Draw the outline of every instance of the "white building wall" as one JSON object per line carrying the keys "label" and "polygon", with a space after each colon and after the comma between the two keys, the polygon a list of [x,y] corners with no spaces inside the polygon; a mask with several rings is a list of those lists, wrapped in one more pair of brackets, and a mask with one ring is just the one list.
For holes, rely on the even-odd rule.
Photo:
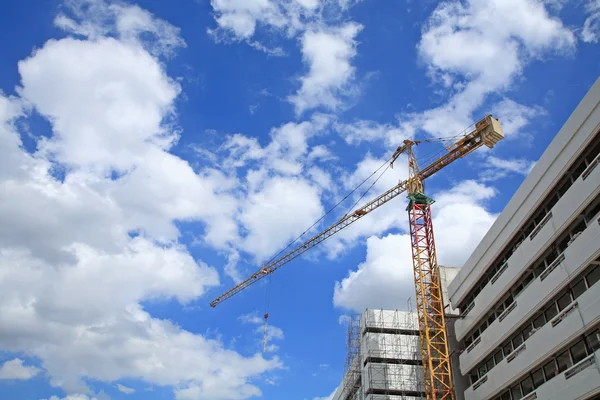
{"label": "white building wall", "polygon": [[[453,307],[463,304],[479,280],[512,238],[515,233],[536,210],[545,197],[600,130],[600,79],[598,79],[554,139],[516,193],[447,289]],[[600,212],[594,217],[589,219],[586,227],[568,246],[559,260],[553,264],[544,277],[538,276],[517,295],[508,310],[495,318],[470,346],[464,346],[459,358],[460,373],[467,374],[486,361],[526,322],[558,293],[569,285],[578,274],[597,261],[600,254]],[[581,175],[552,208],[551,215],[536,233],[525,239],[508,259],[506,266],[477,295],[468,310],[463,310],[463,317],[455,322],[455,334],[459,341],[468,338],[473,329],[485,321],[496,304],[547,249],[600,193],[600,167],[590,165],[584,179]],[[464,392],[465,400],[482,400],[495,399],[508,387],[516,383],[554,354],[562,350],[568,341],[581,335],[600,322],[600,282],[597,282],[573,302],[573,311],[563,317],[558,325],[546,322],[515,351],[497,362],[473,385]],[[591,358],[591,366],[572,376],[565,377],[567,371],[545,382],[526,398],[551,399],[583,399],[600,390],[598,350]]]}

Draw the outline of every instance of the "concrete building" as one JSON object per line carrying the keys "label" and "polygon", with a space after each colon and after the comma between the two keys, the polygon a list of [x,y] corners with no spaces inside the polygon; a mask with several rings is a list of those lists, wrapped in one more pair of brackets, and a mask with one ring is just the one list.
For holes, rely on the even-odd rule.
{"label": "concrete building", "polygon": [[[349,322],[347,338],[347,353],[344,378],[332,400],[420,400],[425,399],[419,335],[417,312],[393,310],[376,310],[368,309],[358,318]],[[447,286],[458,273],[460,268],[440,267],[441,282],[447,313],[458,316],[458,312],[450,308],[447,293]],[[464,389],[469,385],[459,374],[455,385]],[[451,346],[459,344],[450,333],[448,340]],[[447,324],[452,325],[454,321],[450,318]],[[410,304],[406,307],[407,311],[412,309]],[[457,355],[452,361],[458,363]]]}
{"label": "concrete building", "polygon": [[461,318],[455,321],[455,334],[463,350],[459,357],[460,368],[454,372],[467,377],[469,386],[463,393],[466,400],[552,399],[563,400],[595,398],[600,392],[600,189],[600,78],[579,104],[450,285],[448,293],[453,307],[461,310]]}

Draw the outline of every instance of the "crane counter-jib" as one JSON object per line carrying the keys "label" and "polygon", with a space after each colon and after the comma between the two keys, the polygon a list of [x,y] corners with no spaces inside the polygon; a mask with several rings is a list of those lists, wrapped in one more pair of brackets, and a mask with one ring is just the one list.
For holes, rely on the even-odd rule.
{"label": "crane counter-jib", "polygon": [[[309,239],[284,255],[262,267],[245,280],[213,300],[210,305],[214,307],[224,301],[260,280],[335,234],[399,195],[405,192],[408,186],[407,179],[341,219],[318,234]],[[446,149],[447,152],[420,170],[419,175],[421,179],[426,179],[456,160],[465,156],[483,145],[491,148],[500,140],[505,137],[500,123],[489,114],[481,120],[476,123],[473,130]],[[399,150],[406,151],[411,145],[419,143],[408,141]],[[393,157],[397,157],[397,152]]]}

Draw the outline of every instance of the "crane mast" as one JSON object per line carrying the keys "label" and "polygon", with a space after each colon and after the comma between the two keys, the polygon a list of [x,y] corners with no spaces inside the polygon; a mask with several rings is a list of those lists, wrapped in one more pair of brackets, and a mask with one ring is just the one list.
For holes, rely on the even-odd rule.
{"label": "crane mast", "polygon": [[416,303],[419,323],[420,341],[426,396],[428,400],[454,400],[454,393],[449,355],[440,275],[436,255],[430,206],[434,201],[425,195],[424,180],[458,159],[484,145],[491,148],[500,140],[504,138],[503,130],[497,119],[488,115],[475,124],[475,128],[446,149],[446,152],[420,170],[413,149],[420,141],[405,140],[392,157],[392,163],[402,154],[408,154],[409,177],[395,186],[351,213],[345,215],[340,220],[282,256],[268,263],[245,280],[213,300],[210,305],[214,307],[277,270],[281,267],[404,192],[408,192],[408,208],[416,297]]}

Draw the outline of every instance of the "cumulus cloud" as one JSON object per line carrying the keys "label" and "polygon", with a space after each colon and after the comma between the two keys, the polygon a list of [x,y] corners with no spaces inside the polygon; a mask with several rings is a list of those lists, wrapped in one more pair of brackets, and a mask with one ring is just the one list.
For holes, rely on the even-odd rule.
{"label": "cumulus cloud", "polygon": [[588,15],[584,23],[583,28],[581,32],[581,37],[584,42],[591,43],[597,43],[600,36],[600,0],[589,0],[585,7]]}
{"label": "cumulus cloud", "polygon": [[[549,54],[566,55],[575,49],[575,36],[559,19],[550,15],[541,0],[500,0],[494,1],[470,0],[466,2],[453,1],[441,3],[434,11],[424,26],[418,48],[419,55],[434,80],[447,90],[450,99],[442,106],[419,113],[406,114],[401,117],[401,125],[406,129],[421,129],[435,137],[458,134],[472,123],[474,113],[483,103],[489,94],[502,92],[509,89],[515,78],[519,76],[528,62],[534,59],[542,59]],[[519,108],[519,120],[531,117],[531,109]],[[522,127],[524,122],[517,122],[516,127]]]}
{"label": "cumulus cloud", "polygon": [[322,28],[307,31],[302,38],[302,49],[303,59],[309,68],[308,74],[301,78],[301,87],[296,94],[289,97],[289,101],[293,103],[297,114],[301,114],[306,110],[321,106],[334,110],[338,109],[341,104],[340,96],[351,94],[354,89],[351,83],[355,73],[355,67],[351,66],[351,61],[357,53],[357,43],[355,38],[363,27],[356,23],[348,23],[335,28]]}
{"label": "cumulus cloud", "polygon": [[[365,261],[358,266],[356,270],[350,271],[347,277],[334,285],[334,306],[361,312],[366,308],[403,308],[407,298],[414,296],[414,281],[409,234],[389,234],[382,237],[372,236],[367,239],[367,255]],[[440,265],[461,266],[494,221],[496,216],[485,209],[484,202],[494,196],[494,189],[472,181],[464,181],[449,190],[435,194],[436,203],[432,204],[434,230],[437,248],[438,261]]]}
{"label": "cumulus cloud", "polygon": [[486,169],[480,174],[480,178],[484,181],[491,181],[503,178],[510,174],[514,174],[526,176],[535,165],[535,161],[514,158],[510,159],[506,159],[493,156],[489,156],[485,164]]}
{"label": "cumulus cloud", "polygon": [[54,22],[57,27],[71,33],[93,39],[109,35],[113,35],[131,44],[141,44],[155,56],[172,56],[178,48],[187,46],[185,42],[181,37],[179,29],[165,21],[155,17],[149,12],[136,5],[131,5],[124,3],[110,3],[104,0],[64,0],[63,11],[56,16]]}
{"label": "cumulus cloud", "polygon": [[22,359],[16,358],[15,359],[7,361],[0,366],[0,380],[27,380],[35,376],[41,372],[41,370],[34,366],[25,366]]}
{"label": "cumulus cloud", "polygon": [[289,1],[279,0],[211,0],[211,5],[214,11],[214,15],[217,28],[208,30],[210,34],[218,40],[248,40],[254,35],[258,26],[263,26],[268,29],[280,31],[285,35],[291,37],[305,28],[307,24],[315,22],[320,19],[320,9],[328,5],[335,5],[335,3],[327,3],[320,0],[293,0]]}
{"label": "cumulus cloud", "polygon": [[[282,365],[277,358],[266,359],[260,354],[245,356],[225,348],[221,342],[184,330],[170,321],[153,317],[141,306],[144,301],[174,300],[186,305],[220,282],[216,269],[195,258],[177,241],[180,234],[174,221],[199,222],[220,244],[238,234],[233,214],[237,209],[237,198],[222,191],[233,186],[222,173],[210,169],[196,173],[187,162],[168,152],[178,135],[172,123],[173,103],[180,90],[152,54],[153,45],[121,36],[105,37],[112,28],[94,30],[104,26],[89,15],[101,1],[71,2],[67,5],[84,5],[86,20],[76,21],[91,40],[70,37],[49,41],[18,65],[21,76],[20,98],[0,97],[0,219],[5,222],[0,228],[0,349],[9,352],[25,352],[40,359],[53,385],[73,394],[66,399],[88,399],[85,379],[113,382],[125,377],[134,377],[157,385],[178,387],[177,391],[193,390],[200,399],[240,399],[261,393],[251,380]],[[39,140],[36,153],[25,152],[15,121],[26,116],[31,106],[50,122],[51,136]],[[120,31],[140,32],[144,13],[121,24]],[[159,29],[157,36],[168,35]]]}
{"label": "cumulus cloud", "polygon": [[391,147],[398,146],[406,139],[412,138],[412,132],[408,132],[393,124],[387,123],[380,123],[375,121],[365,120],[359,120],[352,123],[336,123],[334,127],[337,132],[341,135],[348,144],[358,145],[364,142],[375,142],[380,141]]}

